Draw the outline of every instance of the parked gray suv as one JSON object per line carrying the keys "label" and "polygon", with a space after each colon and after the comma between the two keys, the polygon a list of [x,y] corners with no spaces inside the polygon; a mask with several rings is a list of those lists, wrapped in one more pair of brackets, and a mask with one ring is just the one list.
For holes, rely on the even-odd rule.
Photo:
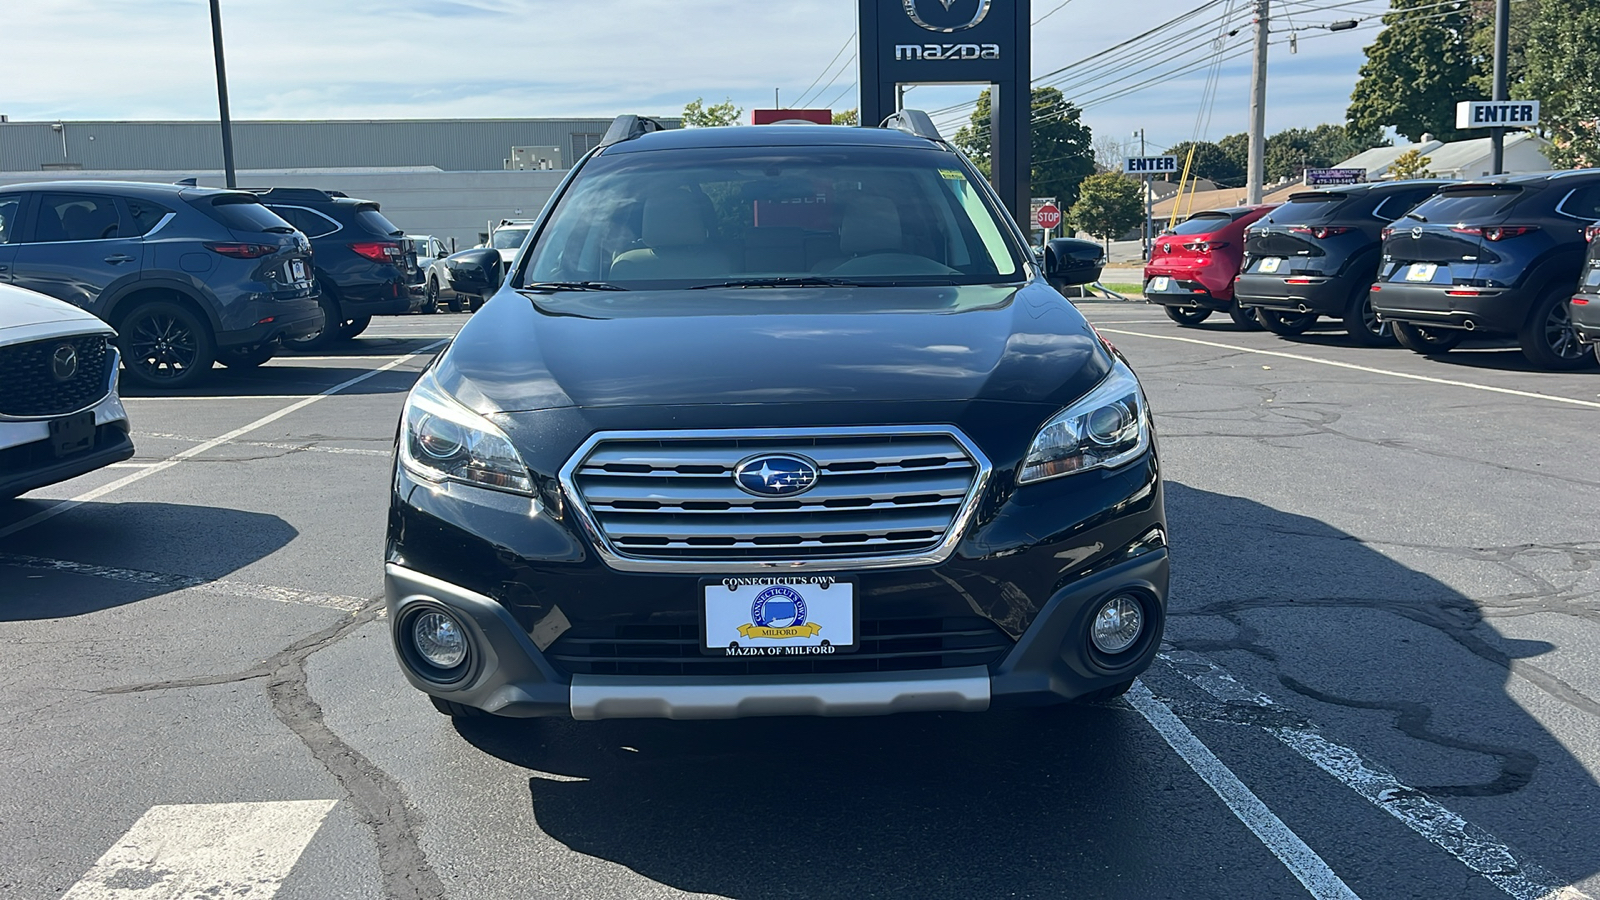
{"label": "parked gray suv", "polygon": [[52,296],[88,311],[116,327],[127,378],[146,387],[184,388],[202,380],[215,361],[235,367],[256,367],[272,356],[281,340],[317,331],[322,325],[308,239],[247,192],[177,185],[81,181],[0,186],[0,281]]}

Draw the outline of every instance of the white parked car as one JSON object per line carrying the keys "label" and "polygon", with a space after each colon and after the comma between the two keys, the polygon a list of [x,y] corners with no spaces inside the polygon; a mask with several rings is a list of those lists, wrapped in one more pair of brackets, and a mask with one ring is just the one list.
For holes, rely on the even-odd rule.
{"label": "white parked car", "polygon": [[131,457],[134,453],[126,412],[118,394],[118,350],[111,342],[117,333],[102,320],[68,303],[10,285],[0,284],[0,500],[10,499],[37,488],[69,479]]}

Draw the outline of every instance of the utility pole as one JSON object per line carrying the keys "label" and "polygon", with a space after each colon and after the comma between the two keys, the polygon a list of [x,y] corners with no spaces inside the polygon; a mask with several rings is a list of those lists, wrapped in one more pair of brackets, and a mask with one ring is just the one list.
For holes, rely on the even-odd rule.
{"label": "utility pole", "polygon": [[210,0],[210,9],[219,100],[220,118],[226,187],[232,189],[237,188],[234,161],[233,146],[226,79],[219,5],[219,0]]}
{"label": "utility pole", "polygon": [[[1508,52],[1509,0],[1497,0],[1495,8],[1492,101],[1507,101],[1507,58]],[[1496,126],[1490,130],[1491,154],[1491,170],[1494,175],[1504,174],[1504,127]]]}
{"label": "utility pole", "polygon": [[1249,204],[1260,204],[1262,200],[1264,177],[1265,129],[1265,102],[1268,48],[1269,0],[1256,0],[1255,39],[1255,51],[1253,60],[1248,143],[1247,198]]}

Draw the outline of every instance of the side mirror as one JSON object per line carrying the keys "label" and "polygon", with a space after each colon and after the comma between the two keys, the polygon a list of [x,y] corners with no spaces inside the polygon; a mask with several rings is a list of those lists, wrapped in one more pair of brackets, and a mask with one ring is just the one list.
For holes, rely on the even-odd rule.
{"label": "side mirror", "polygon": [[487,297],[499,288],[501,281],[501,262],[498,250],[479,248],[460,252],[449,259],[450,275],[453,289],[462,293],[473,293]]}
{"label": "side mirror", "polygon": [[1044,268],[1047,281],[1057,287],[1081,285],[1098,281],[1106,261],[1102,247],[1095,242],[1072,238],[1061,238],[1049,241],[1045,249]]}

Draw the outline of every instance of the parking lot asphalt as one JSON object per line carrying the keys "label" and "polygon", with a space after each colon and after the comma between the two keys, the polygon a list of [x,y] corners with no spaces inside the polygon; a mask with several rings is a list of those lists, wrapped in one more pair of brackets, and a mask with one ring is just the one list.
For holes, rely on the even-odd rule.
{"label": "parking lot asphalt", "polygon": [[1002,713],[704,722],[445,719],[401,679],[380,614],[381,557],[390,449],[404,391],[465,316],[384,318],[340,351],[228,372],[184,397],[127,392],[138,455],[128,462],[0,505],[0,638],[10,657],[0,691],[0,897],[494,898],[723,897],[1600,897],[1600,472],[1593,466],[1600,372],[1531,372],[1515,349],[1478,348],[1434,362],[1400,349],[1351,349],[1332,331],[1290,341],[1217,322],[1181,329],[1146,304],[1089,303],[1084,312],[1132,361],[1151,397],[1166,471],[1174,580],[1165,654],[1127,697],[1100,705]]}

